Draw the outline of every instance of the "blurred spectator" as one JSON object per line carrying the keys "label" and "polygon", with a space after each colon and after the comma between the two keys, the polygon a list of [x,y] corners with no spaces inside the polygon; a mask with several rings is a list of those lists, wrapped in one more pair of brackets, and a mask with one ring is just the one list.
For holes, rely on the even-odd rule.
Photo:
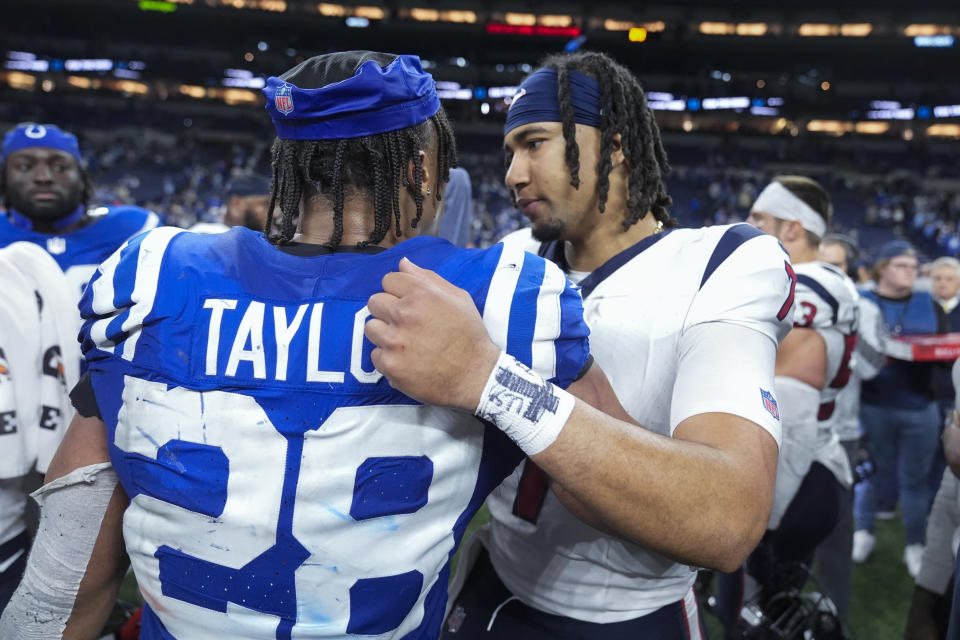
{"label": "blurred spectator", "polygon": [[466,248],[471,243],[470,234],[473,218],[473,196],[469,173],[463,167],[457,167],[450,170],[450,179],[445,188],[442,203],[443,208],[436,234],[459,247]]}
{"label": "blurred spectator", "polygon": [[[939,411],[933,393],[933,364],[889,360],[874,379],[862,383],[861,420],[869,439],[868,446],[878,468],[874,477],[864,483],[864,489],[857,495],[855,507],[856,528],[852,556],[855,562],[864,562],[875,546],[874,521],[877,509],[877,495],[885,495],[885,489],[898,481],[906,541],[904,560],[912,577],[919,570],[923,549],[930,495],[927,479],[938,441]],[[928,293],[912,291],[918,268],[917,252],[906,241],[896,240],[883,245],[873,272],[878,288],[862,295],[877,306],[887,333],[892,337],[940,333],[946,329],[946,319],[941,308]]]}

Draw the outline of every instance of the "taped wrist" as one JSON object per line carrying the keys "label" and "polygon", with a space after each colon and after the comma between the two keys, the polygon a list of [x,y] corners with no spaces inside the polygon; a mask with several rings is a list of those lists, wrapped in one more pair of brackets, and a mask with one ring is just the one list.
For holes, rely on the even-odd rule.
{"label": "taped wrist", "polygon": [[20,638],[24,640],[37,640],[60,637],[73,610],[80,584],[93,551],[103,517],[119,480],[109,462],[80,468],[40,488],[32,494],[41,507],[38,532],[32,547],[23,580],[0,618],[0,638]]}
{"label": "taped wrist", "polygon": [[487,381],[478,406],[475,411],[475,415],[495,425],[509,436],[529,456],[540,453],[555,441],[570,415],[575,404],[575,398],[567,392],[546,381],[538,374],[504,352],[500,356]]}

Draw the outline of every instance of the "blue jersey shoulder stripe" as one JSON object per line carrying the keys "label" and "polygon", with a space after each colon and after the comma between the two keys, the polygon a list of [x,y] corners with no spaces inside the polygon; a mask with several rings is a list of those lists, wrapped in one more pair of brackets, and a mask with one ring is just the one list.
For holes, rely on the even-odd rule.
{"label": "blue jersey shoulder stripe", "polygon": [[532,254],[524,252],[521,270],[512,299],[508,324],[507,351],[529,367],[533,367],[532,347],[536,325],[539,319],[537,302],[544,277],[545,261]]}
{"label": "blue jersey shoulder stripe", "polygon": [[735,250],[747,241],[753,238],[764,235],[763,232],[747,224],[737,224],[730,227],[719,240],[706,266],[700,285],[700,290],[716,270]]}
{"label": "blue jersey shoulder stripe", "polygon": [[832,319],[834,324],[838,322],[839,304],[835,297],[831,294],[818,282],[810,276],[805,274],[797,274],[797,283],[805,286],[813,291],[830,305],[832,310]]}

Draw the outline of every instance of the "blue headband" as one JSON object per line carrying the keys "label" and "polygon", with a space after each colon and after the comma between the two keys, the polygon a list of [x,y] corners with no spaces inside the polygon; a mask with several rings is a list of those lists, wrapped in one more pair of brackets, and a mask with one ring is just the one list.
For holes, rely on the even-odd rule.
{"label": "blue headband", "polygon": [[26,148],[37,147],[53,148],[71,154],[79,164],[81,159],[77,138],[72,134],[64,131],[54,125],[44,124],[27,123],[22,124],[7,132],[2,142],[2,159],[4,163],[10,154]]}
{"label": "blue headband", "polygon": [[[504,129],[504,136],[516,127],[534,122],[562,122],[558,98],[558,73],[555,68],[545,67],[534,72],[523,81],[509,108]],[[576,71],[568,71],[570,93],[575,122],[599,128],[602,122],[600,100],[600,86],[596,79]]]}
{"label": "blue headband", "polygon": [[[440,103],[432,76],[423,71],[419,58],[412,55],[399,55],[384,67],[375,60],[367,60],[358,66],[350,77],[315,88],[302,88],[293,83],[298,77],[310,75],[310,70],[301,65],[280,77],[270,77],[263,91],[267,98],[266,107],[280,139],[317,140],[354,138],[398,130],[424,122],[439,111]],[[319,56],[303,64],[317,61],[321,64],[326,56]]]}

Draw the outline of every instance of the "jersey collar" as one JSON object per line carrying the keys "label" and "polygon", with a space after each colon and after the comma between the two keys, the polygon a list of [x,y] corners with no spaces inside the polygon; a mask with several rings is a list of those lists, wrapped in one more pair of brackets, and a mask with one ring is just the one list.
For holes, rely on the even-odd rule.
{"label": "jersey collar", "polygon": [[[612,257],[592,272],[580,283],[581,297],[585,299],[603,281],[632,259],[668,235],[673,230],[666,230],[661,232],[650,235]],[[565,273],[571,270],[566,260],[563,242],[559,241],[552,241],[541,244],[538,254],[558,265]]]}

